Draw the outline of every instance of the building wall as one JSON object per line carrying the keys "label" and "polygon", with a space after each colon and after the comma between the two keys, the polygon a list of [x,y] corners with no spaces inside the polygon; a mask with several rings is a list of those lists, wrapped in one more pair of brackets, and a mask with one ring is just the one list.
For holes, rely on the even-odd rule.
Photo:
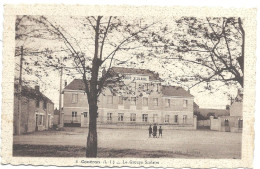
{"label": "building wall", "polygon": [[[22,97],[22,108],[20,124],[20,132],[23,133],[34,132],[36,129],[36,114],[40,114],[44,116],[42,125],[38,126],[38,130],[43,130],[48,129],[48,112],[50,115],[50,123],[49,127],[51,127],[52,122],[51,120],[53,116],[54,108],[54,107],[53,103],[47,103],[48,110],[44,110],[43,107],[43,101],[40,101],[39,108],[36,107],[36,102],[34,99],[30,99],[26,97]],[[14,98],[14,134],[17,134],[18,128],[18,117],[19,105],[18,98],[16,95]]]}
{"label": "building wall", "polygon": [[[97,122],[101,124],[108,124],[112,123],[123,124],[134,124],[138,123],[141,124],[145,124],[158,123],[168,125],[166,124],[183,125],[193,125],[193,98],[169,97],[162,97],[161,93],[155,91],[150,94],[144,94],[141,98],[138,93],[137,95],[126,95],[122,105],[119,104],[119,96],[112,94],[109,90],[105,90],[103,94],[101,94],[99,98],[98,108],[98,117]],[[90,116],[84,117],[81,113],[85,112],[89,113],[87,100],[86,95],[83,91],[68,91],[64,90],[64,105],[63,109],[64,117],[64,123],[82,123],[82,120],[85,120],[84,125],[80,126],[87,126],[88,120],[84,119]],[[78,103],[72,103],[73,94],[78,94]],[[143,100],[144,96],[148,98],[148,106],[143,106]],[[118,121],[118,116],[119,112],[124,114],[123,121]],[[131,114],[136,114],[136,122],[130,121]],[[131,105],[131,97],[136,97],[136,105]],[[153,98],[158,98],[158,106],[154,106]],[[143,121],[143,114],[147,114],[148,116],[147,122]],[[166,99],[170,99],[170,107],[166,107]],[[112,119],[108,121],[108,113],[112,113]],[[183,105],[184,100],[187,100],[187,105],[185,108]],[[157,113],[157,120],[154,121],[153,115]],[[77,112],[77,116],[72,117],[72,112]],[[108,103],[108,97],[112,98],[112,103]],[[169,122],[165,120],[166,116],[169,117]],[[183,120],[184,116],[186,116],[186,120]],[[178,121],[175,120],[176,114]]]}

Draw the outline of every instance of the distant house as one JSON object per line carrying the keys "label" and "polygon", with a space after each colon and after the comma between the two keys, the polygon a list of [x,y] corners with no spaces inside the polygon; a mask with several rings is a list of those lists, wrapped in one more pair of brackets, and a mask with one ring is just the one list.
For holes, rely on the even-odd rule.
{"label": "distant house", "polygon": [[212,129],[215,130],[227,132],[242,132],[243,126],[243,95],[239,89],[236,97],[232,102],[230,108],[229,106],[230,115],[226,116],[219,116],[218,119],[213,119],[211,118]]}
{"label": "distant house", "polygon": [[[194,96],[192,95],[181,87],[173,86],[166,86],[162,85],[158,74],[146,69],[138,69],[114,67],[113,71],[125,76],[123,80],[131,89],[132,93],[123,92],[123,94],[113,93],[109,89],[105,88],[103,94],[99,95],[98,110],[98,116],[97,123],[106,125],[110,124],[125,125],[147,125],[156,123],[163,125],[181,126],[193,128],[194,123],[193,112],[193,104]],[[66,86],[63,91],[63,118],[64,126],[68,126],[71,125],[84,127],[88,126],[89,118],[89,110],[87,96],[84,91],[85,87],[83,81],[80,79],[74,79],[71,83]]]}
{"label": "distant house", "polygon": [[[20,133],[24,133],[33,132],[39,130],[47,130],[52,127],[53,123],[54,107],[54,103],[47,97],[40,92],[40,90],[39,86],[35,86],[35,89],[32,88],[27,86],[22,86],[21,99],[22,102],[21,105]],[[19,120],[18,122],[19,108],[19,99],[18,86],[16,83],[14,86],[15,91],[14,94],[14,124],[13,122],[14,128],[14,134],[18,134],[18,128]]]}

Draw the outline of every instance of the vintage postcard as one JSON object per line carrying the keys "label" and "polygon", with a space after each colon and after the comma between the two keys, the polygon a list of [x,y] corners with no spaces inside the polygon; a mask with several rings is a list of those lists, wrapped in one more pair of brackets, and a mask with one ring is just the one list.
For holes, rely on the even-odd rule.
{"label": "vintage postcard", "polygon": [[234,168],[241,167],[252,168],[254,147],[254,126],[256,43],[256,9],[236,8],[183,7],[129,6],[38,5],[5,5],[4,17],[3,62],[2,147],[2,164],[25,165],[86,166],[109,167],[144,167]]}

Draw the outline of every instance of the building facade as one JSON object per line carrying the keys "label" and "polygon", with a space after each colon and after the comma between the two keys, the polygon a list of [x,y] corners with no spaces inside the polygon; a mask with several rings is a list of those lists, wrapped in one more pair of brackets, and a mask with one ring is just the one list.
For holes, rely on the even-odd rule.
{"label": "building facade", "polygon": [[[42,94],[39,89],[39,86],[35,86],[35,89],[26,86],[22,86],[21,101],[21,106],[20,133],[27,133],[36,131],[47,130],[52,127],[53,123],[54,107],[54,103],[47,97]],[[17,89],[19,85],[15,85],[14,102],[14,122],[13,124],[14,134],[17,134],[19,129],[18,125],[19,125],[18,119],[19,113],[19,98],[18,96],[19,94]]]}
{"label": "building facade", "polygon": [[[151,124],[158,124],[168,126],[178,126],[194,128],[193,105],[194,97],[187,91],[180,87],[172,86],[165,86],[161,84],[161,80],[157,74],[149,70],[113,67],[112,70],[117,73],[123,76],[124,88],[118,89],[105,88],[99,97],[98,110],[98,116],[97,121],[99,125],[110,126],[114,125],[129,126],[145,126]],[[66,86],[63,91],[63,121],[65,126],[73,125],[75,126],[88,127],[89,115],[87,97],[86,93],[84,91],[84,84],[82,80],[78,79],[74,79],[71,83]]]}

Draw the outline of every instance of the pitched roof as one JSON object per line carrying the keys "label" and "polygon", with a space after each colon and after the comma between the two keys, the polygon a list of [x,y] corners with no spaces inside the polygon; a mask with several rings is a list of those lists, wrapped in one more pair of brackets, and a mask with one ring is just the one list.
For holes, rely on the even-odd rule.
{"label": "pitched roof", "polygon": [[[27,97],[33,99],[38,99],[43,100],[48,102],[53,103],[51,99],[50,99],[39,91],[36,90],[36,89],[26,86],[22,86],[22,96]],[[18,95],[18,84],[14,84],[14,88],[15,90],[14,94],[17,95]]]}
{"label": "pitched roof", "polygon": [[129,74],[134,74],[143,75],[147,75],[149,76],[149,80],[161,80],[158,73],[156,73],[147,69],[138,69],[132,68],[116,67],[112,67],[111,70],[112,71],[116,72],[114,73]]}
{"label": "pitched roof", "polygon": [[181,87],[175,86],[162,86],[162,94],[165,96],[171,96],[186,97],[195,97],[189,93],[189,92],[185,90]]}
{"label": "pitched roof", "polygon": [[85,90],[85,85],[82,79],[74,79],[71,83],[64,88],[64,89],[71,90]]}
{"label": "pitched roof", "polygon": [[213,109],[199,108],[200,114],[206,117],[208,113],[214,113],[216,117],[223,116],[228,116],[229,115],[229,111],[225,109]]}

